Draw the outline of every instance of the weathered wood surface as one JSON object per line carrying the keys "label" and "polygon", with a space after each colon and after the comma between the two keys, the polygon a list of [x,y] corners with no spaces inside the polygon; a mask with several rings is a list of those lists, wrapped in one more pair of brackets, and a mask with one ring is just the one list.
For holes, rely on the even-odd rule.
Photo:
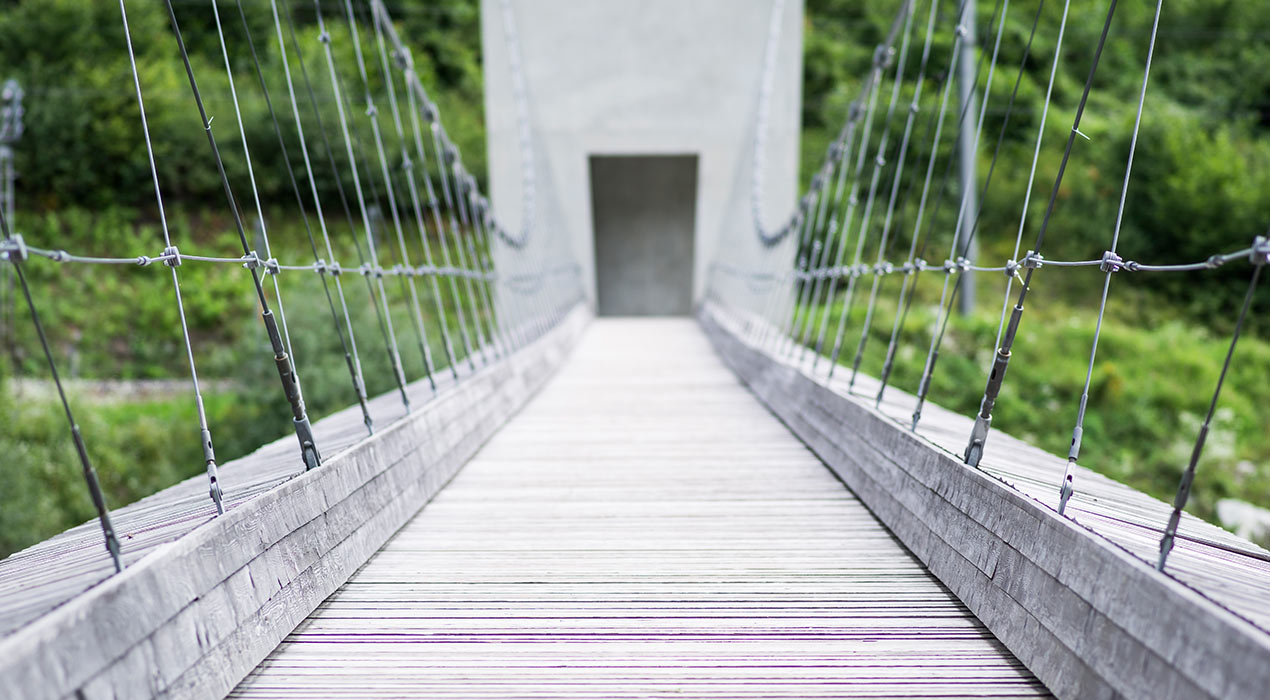
{"label": "weathered wood surface", "polygon": [[502,423],[526,401],[562,362],[587,321],[587,312],[578,309],[555,331],[511,356],[441,385],[437,395],[422,381],[410,386],[413,410],[407,417],[396,393],[379,397],[371,404],[377,431],[368,439],[356,407],[314,424],[326,461],[321,468],[304,474],[293,437],[284,438],[222,468],[228,510],[216,518],[201,476],[113,513],[123,544],[125,571],[113,577],[95,523],[89,523],[0,562],[0,618],[8,635],[0,639],[0,698],[203,696],[222,696],[432,496]]}
{"label": "weathered wood surface", "polygon": [[1066,461],[995,430],[989,438],[981,469],[969,468],[959,459],[973,421],[927,402],[917,433],[908,430],[914,397],[892,388],[879,410],[873,407],[878,384],[871,377],[858,377],[853,395],[847,391],[848,370],[826,383],[824,363],[815,375],[807,364],[772,356],[753,347],[744,325],[708,304],[700,316],[717,349],[763,401],[824,459],[864,502],[1057,696],[1069,698],[1124,697],[1138,698],[1265,697],[1270,682],[1270,567],[1265,550],[1188,515],[1164,575],[1154,571],[1160,533],[1170,506],[1081,467],[1076,475],[1076,492],[1065,517],[1057,516],[1057,489]]}
{"label": "weathered wood surface", "polygon": [[750,396],[713,353],[692,320],[596,320],[560,375],[489,443],[433,501],[354,576],[300,625],[232,694],[240,698],[377,697],[728,697],[1041,697],[1048,693],[787,429]]}

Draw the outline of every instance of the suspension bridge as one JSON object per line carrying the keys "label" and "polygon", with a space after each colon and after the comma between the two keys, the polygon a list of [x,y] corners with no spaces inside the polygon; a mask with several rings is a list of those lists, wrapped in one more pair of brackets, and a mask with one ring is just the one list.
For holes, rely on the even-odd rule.
{"label": "suspension bridge", "polygon": [[[1270,253],[1265,235],[1195,262],[1134,261],[1117,252],[1164,0],[1157,0],[1151,35],[1114,35],[1118,1],[1110,0],[1092,44],[1065,43],[1069,3],[1050,0],[1057,24],[1042,23],[1041,1],[1017,66],[998,59],[1010,0],[1000,0],[978,28],[970,0],[899,0],[838,132],[804,195],[794,197],[801,3],[661,3],[665,22],[605,2],[578,9],[565,30],[548,4],[490,0],[483,3],[493,198],[467,169],[384,1],[318,0],[301,19],[286,0],[163,3],[209,158],[203,166],[218,179],[241,252],[205,251],[166,223],[163,172],[147,123],[146,76],[137,69],[127,3],[120,1],[120,51],[126,52],[162,237],[153,250],[94,256],[25,237],[4,210],[1,247],[49,370],[97,518],[0,561],[0,696],[16,698],[225,697],[867,697],[1254,698],[1270,684],[1270,552],[1185,512],[1220,395]],[[63,388],[61,359],[49,341],[27,269],[44,264],[87,274],[104,266],[137,266],[171,279],[205,473],[127,506],[107,502],[76,419],[85,409]],[[1079,465],[1083,427],[1111,280],[1149,274],[1199,275],[1240,266],[1249,277],[1223,366],[1173,503],[1164,503]],[[186,324],[182,271],[193,265],[237,266],[260,314],[260,335],[276,367],[291,434],[225,465],[216,460],[217,429],[202,405],[199,338]],[[1055,455],[990,428],[1034,281],[1087,267],[1103,274],[1097,327],[1067,455]],[[1082,157],[1081,123],[1104,49],[1113,41],[1142,41],[1146,57],[1109,246],[1097,260],[1047,259],[1044,245],[1069,165]],[[1034,154],[1010,261],[977,260],[975,238],[1026,63],[1047,66],[1046,111],[1030,120]],[[971,274],[1000,275],[1005,299],[978,412],[965,416],[941,407],[931,389],[940,353],[971,352],[946,345],[948,322]],[[707,54],[736,50],[738,79],[715,100],[679,114],[707,144],[690,159],[665,107],[648,83],[611,86],[625,59],[695,82],[696,36],[725,16],[736,24]],[[320,278],[323,332],[337,336],[348,408],[311,420],[304,399],[307,357],[283,306],[290,278]],[[274,256],[251,148],[280,150],[311,258]],[[1058,164],[1039,162],[1057,67],[1064,54],[1086,57],[1091,66]],[[940,290],[935,323],[921,332],[924,373],[912,392],[891,384],[921,282]],[[209,12],[229,96],[206,94],[207,64],[190,58],[182,18]],[[252,143],[238,98],[251,92],[267,102],[271,143]],[[951,187],[960,150],[992,158],[981,187]],[[362,367],[375,355],[390,372],[392,390],[372,396]],[[979,88],[979,99],[952,99],[955,74]],[[589,157],[593,235],[581,203]],[[613,100],[628,100],[624,130],[611,125]],[[934,225],[943,206],[958,208],[952,232]],[[1005,117],[999,135],[983,129],[990,106]],[[691,316],[625,317],[608,313],[673,313],[687,303]],[[248,164],[243,182],[227,175],[228,157]],[[874,324],[889,327],[888,345],[867,343]],[[884,359],[877,377],[861,370],[869,353]],[[709,108],[733,121],[694,125]],[[1012,94],[993,93],[994,73],[1006,75]],[[268,50],[282,59],[275,75],[258,58]],[[647,252],[646,240],[674,251],[669,261]],[[404,354],[419,355],[421,373],[409,374]],[[372,335],[357,334],[359,318],[374,317]]]}

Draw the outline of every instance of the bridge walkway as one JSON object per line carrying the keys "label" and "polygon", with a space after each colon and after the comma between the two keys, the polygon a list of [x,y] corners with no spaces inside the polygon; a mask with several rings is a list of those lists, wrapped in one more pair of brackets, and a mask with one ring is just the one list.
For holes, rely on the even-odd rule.
{"label": "bridge walkway", "polygon": [[425,509],[290,635],[232,694],[240,698],[335,697],[642,697],[665,694],[689,697],[1046,696],[1046,689],[834,478],[824,465],[749,393],[715,355],[696,323],[688,319],[596,320],[559,376],[495,437]]}

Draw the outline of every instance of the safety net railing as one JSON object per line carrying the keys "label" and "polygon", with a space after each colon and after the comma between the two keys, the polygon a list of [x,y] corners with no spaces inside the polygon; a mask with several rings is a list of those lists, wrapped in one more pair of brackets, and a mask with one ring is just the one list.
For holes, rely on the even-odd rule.
{"label": "safety net railing", "polygon": [[[848,371],[847,390],[853,392],[867,352],[880,353],[879,389],[870,398],[881,406],[905,338],[923,338],[906,352],[925,356],[909,428],[917,430],[948,335],[959,296],[970,291],[970,273],[1002,274],[1004,294],[988,375],[962,459],[970,466],[979,466],[1033,285],[1046,276],[1097,267],[1101,288],[1082,391],[1077,399],[1065,474],[1056,485],[1062,515],[1077,485],[1075,475],[1112,280],[1144,274],[1202,274],[1239,265],[1248,267],[1246,291],[1235,310],[1225,357],[1188,459],[1182,468],[1171,515],[1162,528],[1156,567],[1163,571],[1176,537],[1240,336],[1244,330],[1263,269],[1270,261],[1270,239],[1260,231],[1248,233],[1247,242],[1198,260],[1161,263],[1126,258],[1120,246],[1164,1],[1154,1],[1150,32],[1115,34],[1119,1],[1109,0],[1088,43],[1068,46],[1071,0],[1026,3],[1026,36],[1011,36],[1002,50],[1011,0],[995,0],[981,33],[973,31],[974,0],[902,0],[874,53],[841,125],[793,212],[774,227],[764,212],[765,147],[784,0],[774,0],[758,102],[752,176],[753,223],[726,231],[711,266],[707,295],[715,306],[739,321],[752,341],[774,356],[795,362],[827,380]],[[1133,94],[1106,96],[1134,105],[1122,175],[1115,189],[1115,221],[1108,231],[1105,252],[1087,259],[1048,259],[1042,254],[1074,164],[1091,141],[1080,129],[1110,36],[1123,44],[1116,51],[1146,51]],[[1026,184],[1009,204],[1018,220],[1008,233],[1013,252],[1004,262],[979,260],[974,251],[985,206],[999,206],[1003,198],[986,196],[1003,185],[998,167],[1006,142],[1018,142],[1020,132],[1031,133]],[[1055,107],[1056,77],[1063,60],[1087,61],[1089,68],[1074,109]],[[1060,160],[1042,159],[1042,142],[1060,113],[1072,114]],[[914,306],[922,283],[939,286],[933,323],[913,330]],[[1042,109],[1022,109],[1019,89],[1042,66],[1044,98]],[[985,174],[971,185],[958,182],[961,149],[988,162]],[[949,98],[959,75],[981,99]],[[870,344],[870,330],[877,324],[890,328],[886,345]],[[1049,195],[1039,214],[1031,201],[1034,184]],[[959,347],[954,351],[972,356],[985,348]],[[956,209],[954,218],[939,215],[945,207]],[[1006,54],[1018,56],[1015,65],[1006,65]],[[943,262],[927,262],[931,255],[944,255]],[[999,123],[995,134],[984,127]]]}
{"label": "safety net railing", "polygon": [[[241,283],[250,287],[297,439],[296,470],[321,469],[324,447],[312,428],[301,380],[310,357],[295,352],[301,330],[287,320],[283,289],[289,276],[315,274],[321,285],[324,331],[338,338],[348,404],[359,405],[367,436],[378,429],[363,367],[368,354],[382,355],[404,410],[410,412],[410,383],[425,382],[435,396],[443,379],[459,383],[481,368],[499,362],[557,326],[582,299],[580,273],[553,212],[542,200],[513,9],[506,0],[498,5],[511,64],[522,171],[521,211],[514,226],[499,218],[446,130],[440,111],[416,69],[407,37],[401,36],[383,0],[296,0],[175,2],[163,0],[173,49],[183,66],[191,129],[202,129],[206,139],[205,161],[168,164],[147,120],[147,74],[139,68],[128,3],[119,0],[119,50],[129,58],[137,140],[145,146],[160,237],[150,250],[117,250],[106,256],[59,248],[58,242],[22,236],[0,209],[0,256],[11,268],[57,395],[114,569],[122,571],[121,544],[93,464],[93,446],[83,436],[27,271],[37,265],[64,266],[67,274],[94,277],[105,266],[138,266],[169,277],[197,420],[187,438],[200,440],[210,495],[208,507],[221,514],[227,505],[218,474],[214,425],[205,409],[199,374],[200,343],[186,316],[189,299],[212,291],[182,284],[182,271],[195,264],[242,268]],[[218,180],[224,196],[219,209],[232,223],[238,249],[228,252],[180,236],[167,211],[183,205],[165,192],[164,174],[174,166],[205,171]],[[220,63],[213,69],[188,46],[182,21],[214,32],[196,37],[201,47],[212,41]],[[304,239],[280,244],[270,224],[283,212],[301,222]],[[263,132],[248,122],[243,105],[248,99],[264,103],[269,126]],[[258,181],[267,177],[285,181],[283,201],[269,201]],[[232,158],[245,167],[245,177],[236,182],[225,165]],[[373,315],[375,334],[358,333],[358,318]],[[403,357],[417,352],[422,370],[411,376]],[[279,258],[275,250],[307,250],[307,257]],[[252,149],[279,153],[276,159],[253,158]],[[215,81],[215,94],[199,87]]]}

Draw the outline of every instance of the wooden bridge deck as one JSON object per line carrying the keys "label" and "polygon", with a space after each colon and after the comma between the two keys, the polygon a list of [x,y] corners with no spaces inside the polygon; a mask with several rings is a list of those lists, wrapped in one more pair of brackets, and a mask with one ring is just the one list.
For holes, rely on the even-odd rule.
{"label": "wooden bridge deck", "polygon": [[715,356],[695,322],[684,320],[597,320],[559,376],[487,445],[441,494],[285,640],[234,692],[234,697],[640,697],[673,693],[680,697],[1045,696],[1047,691],[956,599],[907,552],[792,434],[757,402]]}

